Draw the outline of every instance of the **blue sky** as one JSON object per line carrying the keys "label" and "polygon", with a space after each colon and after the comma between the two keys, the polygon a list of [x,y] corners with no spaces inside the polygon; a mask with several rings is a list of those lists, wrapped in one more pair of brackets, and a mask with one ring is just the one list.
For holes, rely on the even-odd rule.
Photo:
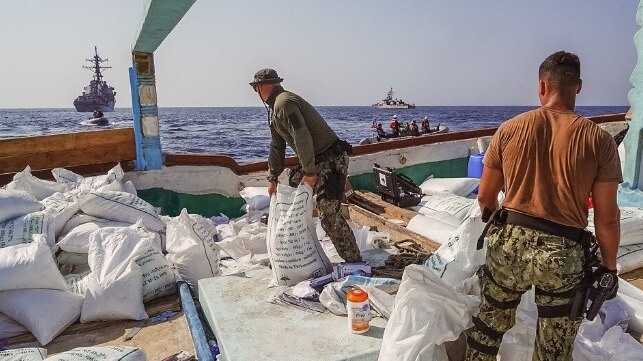
{"label": "blue sky", "polygon": [[[631,87],[629,80],[637,58],[633,37],[638,28],[635,19],[638,2],[634,0],[550,0],[528,1],[502,0],[415,0],[399,1],[363,0],[342,1],[334,0],[251,0],[229,1],[199,0],[155,53],[159,106],[261,106],[248,84],[258,68],[273,67],[285,78],[284,87],[302,95],[315,105],[368,105],[382,98],[391,86],[397,96],[418,105],[537,105],[537,68],[546,56],[557,50],[568,50],[581,56],[584,86],[577,105],[627,105],[627,93]],[[105,79],[117,89],[117,107],[131,107],[128,70],[131,63],[131,49],[145,4],[142,0],[22,0],[4,2],[0,7],[0,108],[72,107],[72,101],[91,78],[91,73],[81,67],[97,45],[101,56],[109,58],[112,68],[104,72]]]}

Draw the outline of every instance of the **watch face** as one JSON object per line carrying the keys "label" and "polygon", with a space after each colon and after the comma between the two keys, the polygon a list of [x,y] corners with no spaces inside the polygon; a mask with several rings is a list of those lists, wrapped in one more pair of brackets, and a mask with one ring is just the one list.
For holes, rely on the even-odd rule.
{"label": "watch face", "polygon": [[612,274],[606,273],[605,274],[604,273],[599,281],[599,286],[605,288],[609,287],[613,282],[614,281],[614,277]]}

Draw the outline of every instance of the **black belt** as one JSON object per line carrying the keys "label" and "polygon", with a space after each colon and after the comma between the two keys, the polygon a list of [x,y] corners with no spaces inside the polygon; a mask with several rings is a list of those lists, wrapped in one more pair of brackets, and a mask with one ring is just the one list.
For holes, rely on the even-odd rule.
{"label": "black belt", "polygon": [[546,219],[527,215],[509,210],[506,210],[507,214],[506,223],[521,226],[548,233],[552,235],[563,237],[581,244],[583,243],[583,239],[587,231],[581,228],[563,225]]}

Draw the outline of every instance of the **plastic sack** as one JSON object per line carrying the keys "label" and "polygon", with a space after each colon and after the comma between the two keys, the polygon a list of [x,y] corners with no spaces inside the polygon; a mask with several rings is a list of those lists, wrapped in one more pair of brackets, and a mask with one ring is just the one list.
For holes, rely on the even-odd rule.
{"label": "plastic sack", "polygon": [[424,266],[418,265],[411,265],[406,267],[399,290],[395,299],[395,306],[384,332],[382,345],[379,356],[379,361],[414,361],[418,360],[447,361],[448,359],[445,349],[441,346],[444,342],[456,340],[464,329],[472,326],[471,319],[472,313],[476,311],[480,301],[479,297],[459,293],[442,281],[435,273]]}
{"label": "plastic sack", "polygon": [[86,361],[90,360],[95,361],[146,361],[145,351],[139,348],[123,346],[100,346],[98,347],[81,347],[59,353],[48,358],[47,361]]}
{"label": "plastic sack", "polygon": [[31,174],[31,169],[28,165],[24,170],[15,174],[12,182],[8,183],[5,189],[24,191],[30,194],[39,200],[41,200],[57,192],[65,192],[69,190],[68,186],[64,184],[60,184],[56,182],[40,179]]}
{"label": "plastic sack", "polygon": [[480,183],[480,179],[476,178],[434,178],[430,176],[423,182],[419,186],[423,194],[428,195],[433,195],[441,192],[446,191],[459,196],[465,197],[472,193]]}
{"label": "plastic sack", "polygon": [[247,205],[247,211],[258,210],[266,208],[270,206],[270,198],[268,194],[268,187],[246,187],[239,192],[240,196],[244,199]]}
{"label": "plastic sack", "polygon": [[37,361],[44,360],[47,355],[47,350],[43,348],[23,348],[19,349],[15,349],[0,351],[0,360],[5,361]]}
{"label": "plastic sack", "polygon": [[440,244],[448,242],[452,235],[456,230],[457,226],[444,222],[437,218],[429,215],[417,214],[407,224],[406,228],[414,232],[424,236]]}
{"label": "plastic sack", "polygon": [[[24,334],[30,332],[18,322],[6,315],[0,312],[0,340],[9,338]],[[4,360],[1,356],[0,360]],[[0,351],[0,355],[2,354]]]}
{"label": "plastic sack", "polygon": [[453,287],[473,275],[477,268],[483,264],[485,260],[486,249],[477,249],[477,242],[484,229],[485,225],[481,219],[481,213],[478,206],[474,206],[466,218],[454,232],[448,242],[442,244],[427,260],[424,265],[428,267],[448,284]]}
{"label": "plastic sack", "polygon": [[46,207],[42,212],[48,214],[52,221],[55,235],[58,236],[61,232],[65,225],[80,209],[78,198],[70,193],[59,193],[57,192],[42,200],[42,204]]}
{"label": "plastic sack", "polygon": [[53,248],[55,241],[55,230],[53,220],[51,216],[43,211],[32,213],[0,223],[0,248],[6,247],[19,244],[30,243],[34,234],[41,234],[45,235],[45,240],[49,247]]}
{"label": "plastic sack", "polygon": [[182,279],[186,281],[195,293],[198,289],[198,280],[205,278],[216,276],[219,272],[219,254],[221,249],[215,242],[215,237],[217,233],[216,227],[212,221],[199,215],[194,215],[188,214],[187,210],[183,209],[178,217],[168,218],[166,234],[167,235],[166,244],[169,259],[174,263]]}
{"label": "plastic sack", "polygon": [[105,228],[95,231],[90,238],[88,261],[92,271],[89,278],[81,315],[81,322],[100,320],[118,320],[125,319],[140,320],[148,317],[143,304],[143,271],[135,259],[143,254],[145,247],[146,240],[153,236],[134,226],[130,228]]}
{"label": "plastic sack", "polygon": [[477,207],[477,203],[475,199],[471,199],[456,195],[449,192],[441,192],[428,196],[424,196],[421,201],[417,206],[411,208],[420,213],[429,215],[436,212],[445,212],[454,216],[460,221],[464,220],[472,207]]}
{"label": "plastic sack", "polygon": [[[63,168],[55,168],[51,170],[52,174],[58,183],[65,184],[67,185],[69,189],[92,190],[121,190],[122,186],[121,185],[124,174],[120,163],[108,171],[106,175],[87,177],[82,176]],[[108,187],[115,182],[116,187]]]}
{"label": "plastic sack", "polygon": [[301,281],[322,276],[331,272],[331,264],[318,241],[315,226],[312,215],[313,211],[313,189],[306,184],[302,184],[295,188],[283,185],[278,185],[277,194],[271,198],[270,211],[268,220],[267,243],[267,248],[271,263],[273,276],[270,284],[292,286]]}
{"label": "plastic sack", "polygon": [[0,223],[35,212],[40,211],[44,206],[33,196],[23,191],[0,189]]}
{"label": "plastic sack", "polygon": [[66,291],[39,289],[20,289],[0,292],[0,311],[18,322],[30,331],[43,346],[47,344],[79,318],[83,301],[83,296]]}
{"label": "plastic sack", "polygon": [[147,228],[154,231],[160,231],[165,228],[165,224],[153,206],[142,199],[130,193],[117,191],[91,191],[90,193],[82,197],[80,201],[80,208],[86,214],[101,218],[133,224],[141,218]]}
{"label": "plastic sack", "polygon": [[42,288],[49,289],[68,290],[65,281],[54,260],[53,255],[43,235],[33,235],[33,241],[28,244],[16,245],[4,248],[0,248],[0,276],[0,291],[7,290],[29,288]]}
{"label": "plastic sack", "polygon": [[113,227],[123,227],[125,228],[131,226],[131,224],[116,221],[104,220],[99,221],[92,221],[79,225],[68,232],[57,242],[57,246],[64,251],[75,253],[88,253],[89,249],[89,238],[92,232],[102,228]]}

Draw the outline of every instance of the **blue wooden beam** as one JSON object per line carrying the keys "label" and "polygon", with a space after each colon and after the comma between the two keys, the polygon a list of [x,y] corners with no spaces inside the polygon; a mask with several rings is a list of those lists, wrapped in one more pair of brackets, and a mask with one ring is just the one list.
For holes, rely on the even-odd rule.
{"label": "blue wooden beam", "polygon": [[142,23],[138,32],[136,40],[133,48],[133,52],[154,53],[167,36],[174,28],[187,12],[196,0],[147,0],[145,6],[145,10]]}

